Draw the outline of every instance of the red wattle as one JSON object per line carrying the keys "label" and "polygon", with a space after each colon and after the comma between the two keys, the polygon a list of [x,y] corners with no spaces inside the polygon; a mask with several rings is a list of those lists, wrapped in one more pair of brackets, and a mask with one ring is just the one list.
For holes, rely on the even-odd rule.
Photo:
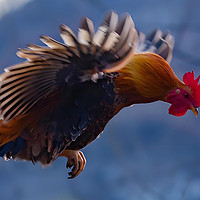
{"label": "red wattle", "polygon": [[185,106],[183,105],[173,104],[169,107],[168,112],[169,110],[169,114],[179,117],[185,115],[188,109],[188,107],[186,104]]}

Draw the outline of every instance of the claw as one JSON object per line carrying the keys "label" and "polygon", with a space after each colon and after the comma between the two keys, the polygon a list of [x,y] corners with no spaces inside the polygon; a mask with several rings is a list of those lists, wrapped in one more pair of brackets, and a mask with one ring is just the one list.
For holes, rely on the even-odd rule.
{"label": "claw", "polygon": [[75,163],[74,159],[71,159],[71,161],[68,157],[68,161],[66,165],[66,168],[71,168],[74,164]]}
{"label": "claw", "polygon": [[66,165],[66,168],[72,168],[71,172],[68,173],[69,175],[68,179],[72,179],[79,175],[83,170],[86,164],[86,160],[83,153],[80,151],[78,151],[66,150],[62,152],[59,156],[63,156],[68,157],[68,161]]}
{"label": "claw", "polygon": [[74,165],[73,164],[69,164],[67,161],[66,168],[70,168]]}

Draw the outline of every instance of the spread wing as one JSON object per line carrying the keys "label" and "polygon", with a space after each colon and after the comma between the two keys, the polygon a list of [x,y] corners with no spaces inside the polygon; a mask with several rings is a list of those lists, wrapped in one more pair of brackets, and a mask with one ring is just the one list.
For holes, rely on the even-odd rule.
{"label": "spread wing", "polygon": [[94,81],[100,77],[102,73],[113,72],[118,70],[125,66],[129,61],[133,54],[133,49],[137,42],[137,33],[130,15],[126,14],[118,21],[118,15],[114,12],[110,12],[104,19],[104,21],[95,33],[92,21],[87,18],[83,18],[79,27],[78,37],[74,34],[70,28],[64,25],[60,25],[61,34],[64,44],[58,42],[47,36],[42,36],[41,41],[48,46],[46,47],[30,44],[27,49],[21,49],[16,53],[19,57],[27,59],[25,62],[6,68],[4,73],[0,76],[1,83],[0,90],[0,112],[1,116],[5,122],[27,113],[35,104],[53,94],[65,85],[72,85],[76,83],[80,83],[92,79]]}
{"label": "spread wing", "polygon": [[155,53],[159,55],[165,59],[169,64],[172,58],[172,53],[174,45],[174,38],[168,31],[164,32],[158,29],[155,30],[146,35],[140,32],[139,37],[139,41],[136,52],[137,51],[140,52],[150,52]]}

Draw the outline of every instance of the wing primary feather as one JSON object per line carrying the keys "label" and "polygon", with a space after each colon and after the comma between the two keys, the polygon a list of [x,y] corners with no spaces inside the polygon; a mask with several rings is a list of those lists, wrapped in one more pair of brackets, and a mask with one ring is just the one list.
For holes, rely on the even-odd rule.
{"label": "wing primary feather", "polygon": [[88,46],[91,42],[94,35],[94,26],[92,21],[88,18],[83,18],[81,21],[81,22],[79,26],[78,38],[80,43]]}
{"label": "wing primary feather", "polygon": [[[16,91],[19,87],[20,88],[24,87],[24,85],[33,84],[36,82],[36,83],[42,81],[40,82],[44,81],[44,78],[41,74],[40,76],[36,76],[38,77],[30,81],[30,77],[27,77],[11,83],[4,86],[4,84],[1,88],[0,93],[1,97],[0,98],[1,99],[5,93],[11,94],[11,93]],[[45,78],[46,82],[47,80],[49,81],[54,79],[56,75],[55,73],[51,74],[50,74]]]}
{"label": "wing primary feather", "polygon": [[80,45],[76,36],[71,29],[67,26],[63,24],[59,26],[61,27],[60,28],[61,34],[60,34],[64,42],[67,42],[69,39],[70,37],[70,41],[74,43],[69,46],[76,47],[73,50],[76,55],[80,57],[81,52],[82,53]]}
{"label": "wing primary feather", "polygon": [[79,42],[81,45],[81,50],[82,50],[84,54],[89,54],[87,53],[91,52],[91,47],[92,39],[94,35],[94,27],[93,23],[90,19],[86,18],[83,18],[81,21],[81,22],[79,26],[78,36]]}
{"label": "wing primary feather", "polygon": [[[37,62],[33,63],[25,61],[25,62],[20,63],[6,68],[3,70],[6,72],[14,71],[22,68],[26,68],[37,65],[39,64]],[[1,73],[0,78],[2,75]]]}
{"label": "wing primary feather", "polygon": [[[62,37],[64,42],[65,42],[65,40],[67,45],[70,46],[76,47],[76,46],[78,43],[79,45],[78,40],[76,36],[71,29],[67,26],[63,24],[61,25],[60,26],[60,31],[62,36],[60,37]],[[68,38],[69,39],[70,37],[70,41],[73,43],[70,45],[68,45],[67,42]],[[67,40],[65,39],[67,38]]]}
{"label": "wing primary feather", "polygon": [[102,44],[104,40],[108,30],[108,27],[104,26],[100,26],[95,34],[93,38],[93,43],[95,46],[99,46],[99,48]]}
{"label": "wing primary feather", "polygon": [[35,92],[35,90],[38,90],[44,86],[50,83],[55,85],[53,81],[44,81],[46,82],[39,83],[32,85],[31,84],[21,85],[15,88],[11,91],[6,93],[3,95],[1,95],[0,100],[1,104],[0,106],[2,107],[8,103],[8,102],[17,97],[21,95],[26,92],[28,93],[32,93],[32,95],[34,95],[33,92]]}
{"label": "wing primary feather", "polygon": [[134,28],[130,28],[130,30],[124,43],[119,49],[117,52],[117,54],[119,57],[119,58],[123,59],[128,54],[131,49],[132,51],[132,48],[135,42],[135,40],[137,40],[137,35],[136,37],[135,39],[135,35],[136,35],[138,34],[134,32],[136,31],[135,30]]}
{"label": "wing primary feather", "polygon": [[[58,67],[62,67],[63,65],[63,63],[58,61],[59,60],[42,60],[44,61],[40,61],[28,62],[26,61],[22,63],[11,66],[4,69],[6,71],[4,72],[9,72],[9,73],[13,71],[16,71],[22,69],[27,69],[28,71],[28,68],[39,66],[43,66],[45,68],[47,66],[56,66],[56,68]],[[1,81],[4,79],[2,78],[1,77],[5,77],[1,75],[5,75],[7,73],[4,73],[0,75],[0,78]]]}
{"label": "wing primary feather", "polygon": [[[106,66],[103,71],[107,73],[108,73],[120,70],[122,68],[128,63],[133,55],[134,51],[133,51],[136,44],[138,40],[138,35],[136,29],[135,31],[135,26],[130,15],[126,14],[120,21],[116,29],[116,33],[119,35],[119,39],[118,40],[114,45],[110,43],[108,46],[112,47],[112,51],[111,51],[113,55],[112,57],[107,57],[107,63],[109,63],[110,64]],[[106,45],[108,40],[107,40],[104,45]]]}
{"label": "wing primary feather", "polygon": [[109,32],[112,32],[116,30],[118,22],[118,14],[116,12],[112,11],[110,11],[106,16],[103,23],[107,25],[109,28]]}
{"label": "wing primary feather", "polygon": [[157,29],[147,34],[146,38],[145,35],[142,33],[140,33],[139,42],[139,44],[136,51],[139,52],[152,52],[157,54],[164,58],[168,63],[171,61],[172,57],[172,53],[174,45],[174,37],[167,31],[163,33],[162,32],[161,30]]}
{"label": "wing primary feather", "polygon": [[53,49],[62,49],[66,50],[66,46],[63,44],[55,40],[48,36],[44,35],[43,34],[40,38],[41,41],[49,47]]}
{"label": "wing primary feather", "polygon": [[[24,114],[29,110],[30,110],[30,108],[40,100],[45,97],[44,96],[44,91],[42,91],[52,87],[52,85],[49,85],[47,86],[41,90],[37,93],[37,96],[26,96],[27,97],[26,101],[23,101],[22,97],[20,100],[22,100],[22,104],[16,104],[20,101],[19,100],[18,98],[18,102],[15,102],[8,107],[7,106],[5,110],[3,110],[2,114],[4,117],[6,121],[10,120],[10,118],[14,118],[16,116]],[[39,94],[40,96],[39,98],[38,96]],[[43,95],[40,94],[42,94],[43,92]],[[45,94],[47,97],[46,93]],[[26,103],[29,102],[28,104]]]}
{"label": "wing primary feather", "polygon": [[[41,40],[46,46],[41,46],[30,44],[27,49],[20,49],[17,53],[18,56],[27,59],[26,62],[6,68],[4,73],[0,76],[0,112],[4,120],[10,120],[19,116],[31,109],[38,101],[43,100],[50,94],[54,94],[65,85],[69,84],[74,84],[84,82],[88,80],[94,79],[94,73],[104,73],[114,72],[125,66],[132,55],[137,34],[131,17],[127,13],[119,22],[118,16],[115,12],[111,11],[104,18],[96,33],[94,35],[94,26],[92,21],[84,17],[79,26],[78,38],[68,26],[62,25],[60,26],[61,36],[65,44],[59,42],[46,35],[41,36]],[[170,38],[167,34],[164,36],[166,41],[170,44]]]}
{"label": "wing primary feather", "polygon": [[25,75],[26,76],[28,74],[32,75],[30,74],[33,73],[41,73],[43,71],[48,73],[49,72],[57,72],[61,69],[59,68],[54,68],[50,66],[49,66],[46,68],[45,68],[41,66],[37,66],[37,67],[34,68],[34,67],[29,70],[24,69],[13,72],[7,73],[4,75],[4,79],[2,80],[7,79],[14,77],[19,78],[16,76],[23,75],[21,76]]}
{"label": "wing primary feather", "polygon": [[[29,102],[30,103],[26,104],[27,105],[23,107],[23,111],[21,108],[21,114],[23,114],[28,111],[24,109],[28,109],[28,110],[35,104],[42,99],[46,97],[51,94],[51,91],[49,89],[51,88],[52,90],[52,85],[47,86],[49,87],[44,88],[44,89],[39,91],[37,94],[37,96],[33,97],[30,102],[30,98],[29,101]],[[47,92],[46,94],[46,90],[49,90],[48,94]],[[57,88],[54,86],[55,87],[54,90]]]}
{"label": "wing primary feather", "polygon": [[0,104],[2,110],[6,111],[12,107],[17,104],[17,102],[26,97],[28,99],[36,98],[37,96],[36,94],[41,91],[44,90],[45,90],[50,86],[52,86],[52,83],[48,83],[50,82],[47,83],[42,85],[42,87],[38,88],[32,88],[32,90],[31,90],[28,88],[24,88],[24,90],[18,91],[10,97],[5,100],[1,103],[1,106]]}
{"label": "wing primary feather", "polygon": [[95,34],[93,38],[93,43],[95,46],[99,46],[99,47],[103,45],[106,42],[107,38],[111,32],[114,32],[117,26],[118,22],[118,16],[115,12],[111,11],[113,12],[109,12],[105,17],[102,24],[100,26]]}
{"label": "wing primary feather", "polygon": [[168,43],[171,47],[172,49],[174,46],[174,37],[167,31],[163,33],[162,37],[165,41],[169,42]]}
{"label": "wing primary feather", "polygon": [[129,16],[131,15],[126,14],[121,20],[117,28],[116,32],[120,35],[120,39],[118,43],[116,44],[114,48],[116,49],[117,52],[120,48],[121,50],[122,45],[125,43],[131,28],[134,27],[134,23],[131,17]]}
{"label": "wing primary feather", "polygon": [[[7,88],[7,92],[0,90],[0,95],[1,93],[0,100],[2,100],[10,96],[13,94],[16,94],[17,91],[21,90],[25,87],[28,87],[30,84],[32,88],[34,86],[40,85],[44,82],[49,81],[50,81],[50,80],[55,82],[56,80],[54,79],[56,78],[52,79],[50,78],[54,75],[55,78],[55,75],[56,74],[49,73],[50,77],[49,78],[47,73],[46,76],[46,78],[42,80],[42,82],[40,82],[38,81],[42,79],[40,79],[34,78],[36,79],[30,79],[26,80],[25,84],[21,84],[21,83],[17,86],[15,83],[15,88],[13,83],[12,88],[13,89],[9,88],[9,85],[6,85],[8,89]],[[1,88],[4,89],[4,87]]]}
{"label": "wing primary feather", "polygon": [[2,88],[7,85],[11,83],[14,83],[16,81],[21,80],[28,77],[30,78],[33,75],[44,76],[48,76],[48,75],[53,73],[54,71],[55,73],[58,71],[52,70],[47,71],[49,72],[45,71],[38,71],[40,70],[32,72],[27,72],[27,73],[15,76],[14,75],[10,77],[8,75],[7,79],[2,82],[1,83],[1,88]]}
{"label": "wing primary feather", "polygon": [[155,29],[155,30],[151,32],[151,33],[146,36],[146,40],[149,40],[152,44],[156,44],[160,39],[162,36],[162,31],[158,29]]}
{"label": "wing primary feather", "polygon": [[117,42],[118,42],[120,37],[119,34],[114,31],[110,33],[107,39],[101,49],[102,52],[108,51],[112,49]]}
{"label": "wing primary feather", "polygon": [[48,60],[52,59],[62,61],[67,63],[69,62],[67,54],[66,56],[61,55],[63,54],[55,53],[57,51],[53,50],[48,52],[44,52],[34,51],[27,49],[19,49],[17,53],[18,58],[19,57],[28,59],[30,61],[34,61],[38,60],[38,61],[43,59],[44,60]]}
{"label": "wing primary feather", "polygon": [[62,50],[52,49],[46,48],[38,50],[33,50],[34,48],[32,49],[30,45],[27,47],[30,49],[20,49],[21,52],[25,54],[29,54],[38,55],[40,56],[41,55],[45,56],[46,55],[54,56],[55,58],[55,56],[59,58],[59,57],[68,59],[69,57],[66,52],[68,50]]}

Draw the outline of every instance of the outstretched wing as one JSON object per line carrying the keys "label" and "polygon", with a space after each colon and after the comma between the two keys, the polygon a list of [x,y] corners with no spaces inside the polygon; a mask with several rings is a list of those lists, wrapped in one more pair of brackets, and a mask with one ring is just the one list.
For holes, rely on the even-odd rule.
{"label": "outstretched wing", "polygon": [[8,121],[26,113],[38,102],[52,94],[67,84],[71,85],[92,79],[93,80],[97,79],[103,72],[113,72],[118,70],[128,63],[133,54],[133,49],[137,41],[137,33],[130,15],[127,14],[118,21],[118,15],[114,12],[110,12],[105,18],[103,22],[95,34],[92,21],[84,17],[80,24],[78,35],[78,37],[74,34],[70,28],[64,25],[60,25],[61,34],[64,44],[58,42],[47,36],[42,36],[40,40],[48,46],[46,47],[30,44],[27,49],[21,49],[16,53],[19,57],[27,59],[28,61],[6,68],[4,73],[0,76],[1,83],[0,90],[0,114],[4,121]]}
{"label": "outstretched wing", "polygon": [[136,51],[141,52],[150,52],[155,53],[159,55],[165,59],[169,64],[172,58],[172,53],[174,45],[174,38],[168,31],[164,32],[158,29],[155,30],[146,35],[145,34],[140,32],[139,37],[139,41],[138,46]]}

